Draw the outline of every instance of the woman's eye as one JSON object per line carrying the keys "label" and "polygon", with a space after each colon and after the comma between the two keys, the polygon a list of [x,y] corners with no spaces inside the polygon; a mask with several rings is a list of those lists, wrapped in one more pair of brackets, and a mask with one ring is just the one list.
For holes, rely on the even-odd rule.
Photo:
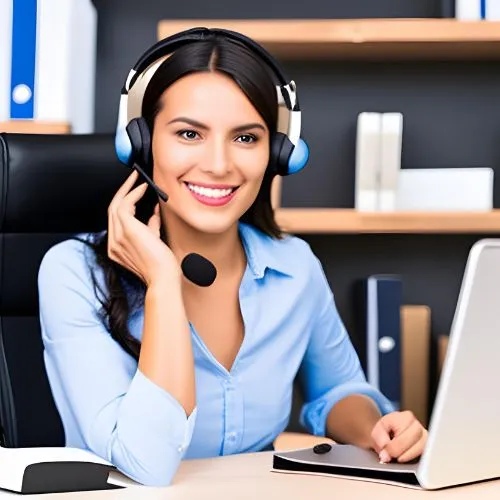
{"label": "woman's eye", "polygon": [[256,141],[257,139],[254,135],[250,134],[246,134],[238,137],[241,141],[239,142],[246,143],[251,143]]}
{"label": "woman's eye", "polygon": [[192,140],[196,139],[197,135],[198,135],[197,132],[196,132],[192,130],[183,130],[178,132],[178,134],[183,138],[188,140]]}

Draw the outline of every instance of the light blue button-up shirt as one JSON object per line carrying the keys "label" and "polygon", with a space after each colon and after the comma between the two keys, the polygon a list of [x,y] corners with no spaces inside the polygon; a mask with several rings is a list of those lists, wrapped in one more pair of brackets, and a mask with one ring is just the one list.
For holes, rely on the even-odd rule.
{"label": "light blue button-up shirt", "polygon": [[[239,228],[247,259],[247,266],[240,287],[240,305],[245,328],[244,339],[231,370],[227,371],[212,355],[191,325],[191,330],[195,362],[196,408],[188,417],[178,401],[138,370],[137,363],[112,339],[100,316],[101,305],[95,293],[89,266],[95,266],[92,249],[79,241],[67,240],[52,247],[43,258],[39,273],[40,319],[45,352],[44,358],[53,395],[64,426],[67,446],[84,448],[108,460],[124,473],[139,482],[149,485],[169,485],[182,459],[207,457],[257,451],[268,447],[287,426],[291,411],[293,383],[298,373],[303,383],[305,402],[299,418],[307,430],[316,435],[324,435],[327,415],[334,404],[348,395],[356,393],[371,396],[383,414],[394,411],[388,399],[367,383],[358,358],[337,311],[332,293],[320,263],[306,242],[292,235],[276,241],[249,225],[241,223]],[[132,335],[141,340],[143,324],[143,309],[141,305],[131,314],[129,325]],[[95,268],[100,287],[105,287],[101,271]]]}

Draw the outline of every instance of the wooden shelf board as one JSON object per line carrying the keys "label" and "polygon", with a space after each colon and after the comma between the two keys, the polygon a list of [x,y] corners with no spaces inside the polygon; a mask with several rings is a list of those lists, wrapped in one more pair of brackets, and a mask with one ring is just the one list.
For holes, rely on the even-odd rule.
{"label": "wooden shelf board", "polygon": [[278,208],[275,213],[278,224],[284,231],[292,233],[432,233],[447,233],[454,234],[471,233],[500,233],[500,208],[489,212],[405,212],[375,213],[359,212],[353,209],[307,208]]}
{"label": "wooden shelf board", "polygon": [[492,21],[461,21],[454,19],[357,19],[341,20],[319,19],[292,19],[220,20],[194,19],[192,20],[164,20],[159,22],[157,37],[161,39],[183,30],[197,26],[217,27],[235,30],[255,39],[278,57],[290,59],[308,58],[350,60],[360,59],[409,60],[413,59],[434,60],[448,59],[453,60],[489,60],[500,59],[500,22]]}
{"label": "wooden shelf board", "polygon": [[32,120],[12,120],[5,122],[0,122],[0,132],[31,134],[70,134],[70,126],[68,123],[60,122],[47,122]]}

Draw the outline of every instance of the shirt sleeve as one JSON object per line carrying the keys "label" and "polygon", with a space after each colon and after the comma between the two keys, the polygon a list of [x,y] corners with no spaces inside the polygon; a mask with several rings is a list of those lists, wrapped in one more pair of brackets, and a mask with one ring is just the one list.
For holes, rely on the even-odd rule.
{"label": "shirt sleeve", "polygon": [[78,242],[65,242],[50,249],[42,261],[38,275],[40,318],[45,361],[56,404],[61,415],[70,415],[89,450],[112,463],[122,472],[141,484],[156,486],[169,485],[191,440],[196,418],[197,407],[188,418],[181,404],[162,388],[151,381],[138,369],[136,361],[123,350],[106,329],[99,315],[99,305],[82,250],[74,245],[84,245]]}
{"label": "shirt sleeve", "polygon": [[315,314],[317,318],[311,336],[299,373],[300,380],[304,389],[304,403],[300,416],[300,422],[308,431],[315,435],[324,436],[326,432],[326,420],[331,409],[338,401],[352,394],[360,394],[368,396],[374,400],[382,414],[391,413],[394,409],[390,401],[379,391],[367,382],[358,357],[342,321],[338,313],[333,295],[318,259],[314,257],[313,283],[316,300]]}

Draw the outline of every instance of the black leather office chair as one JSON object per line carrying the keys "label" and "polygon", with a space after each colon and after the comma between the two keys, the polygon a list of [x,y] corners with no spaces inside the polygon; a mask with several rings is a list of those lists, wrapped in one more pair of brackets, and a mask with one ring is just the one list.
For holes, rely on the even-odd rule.
{"label": "black leather office chair", "polygon": [[79,232],[106,229],[107,208],[112,197],[129,172],[116,158],[112,135],[40,135],[0,134],[0,417],[4,432],[4,447],[59,446],[64,444],[63,429],[53,401],[43,362],[38,312],[37,275],[42,257],[51,246]]}

